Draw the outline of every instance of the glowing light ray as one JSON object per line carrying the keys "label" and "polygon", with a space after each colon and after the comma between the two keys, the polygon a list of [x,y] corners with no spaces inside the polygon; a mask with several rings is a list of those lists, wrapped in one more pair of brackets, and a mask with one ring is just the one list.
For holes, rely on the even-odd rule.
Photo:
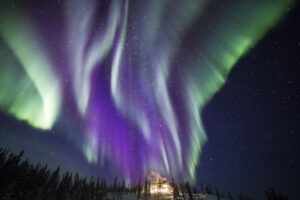
{"label": "glowing light ray", "polygon": [[[229,72],[240,58],[243,55],[260,40],[265,33],[276,24],[284,12],[287,6],[289,6],[292,1],[276,1],[276,3],[267,1],[265,2],[250,2],[246,10],[239,10],[239,17],[241,24],[232,23],[230,17],[225,18],[220,14],[218,19],[224,23],[214,24],[215,28],[212,31],[217,34],[206,40],[202,49],[206,49],[205,53],[201,52],[195,53],[193,61],[186,64],[191,67],[190,77],[186,83],[186,89],[189,93],[186,97],[187,104],[190,115],[190,148],[191,156],[188,162],[189,170],[189,175],[193,180],[195,177],[195,169],[199,160],[202,145],[206,139],[205,132],[201,121],[200,114],[202,109],[209,100],[225,83]],[[264,12],[268,8],[268,13]],[[247,23],[247,27],[243,25]],[[241,5],[238,3],[237,7]]]}
{"label": "glowing light ray", "polygon": [[[54,74],[54,67],[34,28],[33,24],[17,10],[10,13],[1,8],[0,17],[0,35],[4,42],[0,41],[0,109],[39,128],[48,129],[52,127],[60,111],[61,97],[61,88],[70,88],[58,82],[60,74],[69,73],[72,80],[71,86],[74,94],[66,99],[75,98],[76,108],[71,108],[76,116],[79,111],[83,134],[79,134],[80,139],[84,138],[81,148],[89,163],[103,162],[109,158],[128,180],[134,180],[145,175],[150,170],[156,170],[167,176],[172,176],[178,180],[190,179],[195,180],[195,170],[199,161],[202,148],[207,139],[201,118],[201,112],[205,105],[224,84],[230,71],[242,56],[246,54],[279,20],[284,14],[286,9],[293,1],[270,0],[262,1],[257,0],[224,2],[220,0],[217,7],[210,1],[179,1],[175,4],[171,1],[148,1],[144,3],[130,1],[112,1],[104,2],[77,0],[79,1],[66,1],[63,11],[67,20],[65,44],[69,62],[64,66],[55,67],[58,73]],[[59,53],[51,52],[53,56]],[[97,12],[103,9],[104,13]]]}
{"label": "glowing light ray", "polygon": [[[22,66],[26,73],[21,75],[17,74],[13,77],[20,77],[27,83],[31,85],[27,87],[35,87],[40,99],[35,95],[32,100],[27,94],[23,96],[18,95],[16,100],[7,111],[22,120],[26,121],[33,126],[42,129],[48,129],[52,127],[56,119],[60,109],[61,97],[58,79],[56,77],[52,69],[53,67],[45,51],[42,46],[36,38],[37,38],[34,28],[23,15],[11,14],[1,8],[1,16],[6,18],[0,25],[0,34]],[[19,93],[23,88],[26,93],[26,89],[21,86],[17,89]],[[32,102],[40,102],[41,99],[41,103],[36,104],[36,109]],[[27,76],[31,80],[26,80],[25,76]],[[19,66],[6,66],[13,68]],[[10,58],[1,58],[5,60]],[[16,64],[15,62],[10,64]]]}
{"label": "glowing light ray", "polygon": [[[84,85],[86,83],[90,84],[90,78],[92,69],[96,66],[96,64],[102,61],[103,59],[108,53],[112,46],[113,40],[115,37],[118,20],[119,20],[120,6],[116,1],[114,1],[109,12],[108,23],[108,27],[104,34],[104,36],[98,37],[92,44],[92,46],[87,58],[86,65],[87,70],[84,74],[84,78],[83,79],[87,81],[83,81]],[[90,91],[90,85],[85,85],[84,90]]]}
{"label": "glowing light ray", "polygon": [[[39,113],[39,111],[42,107],[42,100],[31,79],[27,76],[26,72],[16,58],[12,58],[12,53],[6,48],[4,44],[0,44],[0,57],[5,59],[1,59],[0,78],[0,107],[1,111],[7,112],[22,120],[27,120],[31,124],[35,124],[37,116],[33,116],[32,113]],[[18,80],[18,82],[15,81]]]}
{"label": "glowing light ray", "polygon": [[[173,59],[174,55],[178,47],[178,43],[186,30],[192,25],[196,18],[201,13],[201,9],[204,7],[205,1],[198,2],[196,3],[191,1],[189,2],[179,2],[183,5],[180,5],[178,11],[175,11],[174,20],[175,23],[168,25],[166,31],[169,32],[165,35],[168,36],[164,42],[159,44],[158,49],[165,49],[164,53],[160,53],[161,57],[155,58],[160,61],[157,65],[156,77],[154,85],[154,92],[160,112],[167,126],[172,137],[173,141],[175,145],[175,153],[170,146],[167,150],[169,157],[168,162],[172,164],[173,168],[173,173],[178,173],[178,171],[182,171],[182,156],[181,145],[179,139],[177,128],[177,120],[173,110],[173,106],[170,99],[168,92],[167,86],[167,82],[169,78],[169,74],[170,66],[169,61]],[[150,22],[154,28],[158,28],[158,21],[157,17],[152,17],[153,22]],[[154,30],[150,35],[152,39],[151,43],[156,40],[161,40],[153,36],[158,31]],[[164,164],[166,159],[166,150],[160,152],[163,156]],[[165,7],[165,2],[158,6],[160,12],[164,6]],[[155,49],[157,47],[149,45],[151,49]],[[165,164],[165,167],[169,170],[169,166]],[[185,15],[187,11],[189,14]],[[154,21],[157,24],[153,24]],[[161,17],[163,15],[158,15]]]}
{"label": "glowing light ray", "polygon": [[[182,154],[177,129],[176,117],[174,113],[168,93],[167,84],[168,76],[170,67],[168,61],[174,57],[174,52],[178,45],[177,42],[182,36],[184,32],[193,22],[200,13],[198,8],[203,6],[204,1],[200,4],[183,4],[182,6],[189,10],[191,15],[187,15],[179,14],[184,18],[179,20],[180,16],[174,15],[179,22],[171,26],[168,26],[168,32],[172,33],[172,41],[168,37],[166,41],[158,45],[158,48],[166,49],[166,54],[160,58],[156,58],[164,64],[158,66],[158,72],[154,71],[154,76],[159,77],[154,79],[153,89],[145,87],[145,91],[153,90],[153,92],[149,92],[149,97],[151,93],[158,99],[148,104],[157,104],[158,108],[160,108],[160,115],[162,115],[171,137],[174,142],[175,150],[174,152],[169,146],[168,153],[170,162],[174,162],[173,166],[178,166],[178,169],[173,171],[181,171],[182,161]],[[113,96],[118,107],[125,115],[130,117],[140,128],[146,140],[151,144],[150,132],[153,128],[152,122],[148,119],[144,117],[149,111],[145,110],[146,106],[139,103],[136,104],[129,101],[136,98],[127,93],[125,96],[120,87],[117,87],[117,82],[121,80],[120,75],[119,68],[113,67],[111,83]],[[144,42],[149,44],[146,46],[151,50],[155,51],[157,45],[150,44],[150,41],[160,41],[156,36],[156,32],[155,30],[145,34],[151,37]],[[150,26],[157,27],[161,26],[158,22],[159,17],[155,16],[151,13],[149,16],[151,20],[151,25],[145,24],[145,30],[148,30]],[[167,2],[155,3],[155,7],[159,8],[161,14]],[[140,64],[150,68],[152,64],[146,61],[144,65],[145,58],[141,58]],[[165,150],[160,152],[163,156],[165,161],[167,158]],[[136,105],[129,109],[127,108],[132,104]],[[141,78],[141,80],[147,80],[147,78]],[[165,168],[169,168],[166,164]],[[177,28],[182,26],[184,28]],[[162,17],[164,16],[160,15],[158,16]],[[154,28],[150,28],[151,31]],[[147,77],[150,74],[146,74]],[[137,114],[140,117],[136,117]],[[174,161],[178,159],[178,162]],[[178,12],[180,12],[179,8]]]}
{"label": "glowing light ray", "polygon": [[68,22],[68,35],[66,39],[69,52],[69,56],[71,60],[71,70],[73,74],[73,84],[75,97],[77,101],[78,107],[81,114],[84,114],[87,106],[89,94],[88,88],[90,80],[84,64],[85,59],[84,55],[85,55],[84,51],[86,47],[87,43],[91,30],[92,18],[95,12],[96,5],[94,1],[88,1],[87,3],[83,1],[66,1],[65,5],[66,15]]}
{"label": "glowing light ray", "polygon": [[[115,1],[113,2],[110,8],[107,22],[108,26],[106,29],[100,30],[104,33],[98,33],[94,38],[89,48],[88,41],[92,31],[92,25],[93,19],[97,5],[96,1],[89,1],[88,3],[85,1],[71,1],[66,3],[65,7],[67,15],[69,19],[69,37],[67,46],[70,51],[70,58],[72,58],[71,67],[71,71],[73,71],[73,79],[74,77],[73,85],[79,111],[83,115],[85,114],[91,91],[91,75],[92,71],[107,55],[112,46],[113,40],[115,36],[117,25],[119,19],[120,5]],[[75,65],[75,70],[72,69]]]}
{"label": "glowing light ray", "polygon": [[[166,171],[179,174],[186,174],[178,172],[181,169],[176,169],[181,162],[185,162],[184,165],[188,167],[189,171],[187,178],[191,177],[193,179],[195,176],[195,168],[199,161],[199,157],[201,149],[207,138],[202,123],[200,116],[201,110],[212,95],[216,93],[225,82],[227,74],[236,62],[249,48],[250,44],[250,40],[243,40],[239,42],[239,49],[232,48],[229,52],[226,45],[219,48],[215,48],[215,44],[221,36],[216,38],[210,37],[202,44],[197,44],[202,48],[198,48],[202,53],[192,56],[191,62],[200,62],[203,67],[195,73],[192,69],[196,68],[195,64],[188,62],[183,65],[187,68],[184,70],[188,75],[186,81],[186,98],[187,110],[189,121],[189,150],[185,151],[187,155],[185,161],[181,161],[181,146],[186,144],[179,143],[177,128],[177,121],[169,95],[167,85],[170,67],[169,63],[173,58],[179,45],[178,41],[184,34],[186,28],[193,24],[194,19],[197,15],[195,10],[193,17],[185,17],[182,23],[183,28],[173,29],[169,27],[172,33],[172,39],[163,35],[162,38],[166,37],[167,42],[163,42],[158,45],[146,44],[147,49],[141,49],[141,53],[133,55],[138,61],[136,62],[146,70],[137,70],[133,77],[139,77],[135,83],[142,83],[142,89],[148,92],[132,93],[121,85],[121,80],[127,80],[120,70],[120,66],[126,66],[126,62],[121,64],[121,59],[123,55],[130,55],[130,43],[129,48],[123,49],[123,34],[125,31],[123,28],[121,38],[118,43],[113,64],[111,84],[111,93],[119,110],[126,116],[133,120],[141,129],[143,134],[149,145],[153,145],[152,138],[156,129],[155,121],[147,113],[155,112],[156,108],[159,108],[157,113],[152,116],[162,118],[168,128],[167,134],[170,133],[173,139],[175,146],[175,151],[179,157],[174,156],[174,149],[170,148],[173,145],[171,141],[159,148],[163,164]],[[150,60],[159,60],[161,64],[157,65],[150,61],[146,54],[158,50],[165,53],[156,58],[155,53],[150,57]],[[230,32],[228,35],[234,35],[228,45],[235,44],[231,41],[239,41],[239,34]],[[219,34],[227,34],[227,28],[219,28],[215,31]],[[149,34],[152,42],[156,40],[155,31]],[[245,14],[245,24],[251,19],[250,15]],[[140,102],[140,99],[147,99],[146,102]],[[151,160],[152,153],[148,153],[149,159]],[[153,164],[150,166],[157,169],[157,165]],[[224,17],[229,21],[224,24],[230,24],[231,20]],[[181,15],[175,12],[175,18]],[[156,100],[147,100],[154,96]],[[161,25],[152,24],[155,28]],[[163,5],[159,5],[161,13]],[[153,83],[149,85],[152,76]],[[265,27],[266,32],[270,27]],[[212,52],[216,51],[216,57]],[[134,115],[140,116],[134,119]],[[158,163],[154,159],[152,163]],[[178,163],[172,163],[178,159]],[[157,69],[152,66],[159,66]],[[188,23],[183,23],[186,19]],[[122,54],[124,50],[127,54]],[[209,54],[207,59],[205,54]],[[157,20],[155,17],[152,22]],[[198,6],[196,10],[201,8]],[[255,24],[251,24],[255,28]],[[237,30],[233,27],[232,30]],[[211,40],[211,43],[206,42]],[[138,36],[137,38],[144,38]],[[215,76],[217,78],[210,78]],[[253,32],[258,33],[254,30]]]}
{"label": "glowing light ray", "polygon": [[[166,123],[173,140],[175,145],[176,150],[174,151],[177,153],[172,153],[172,151],[169,152],[171,158],[170,158],[169,162],[173,162],[178,159],[179,169],[180,171],[182,167],[182,157],[181,146],[177,130],[177,125],[175,115],[173,111],[172,105],[169,97],[165,78],[164,77],[163,72],[160,70],[164,69],[163,62],[162,64],[158,66],[157,79],[156,84],[156,88],[157,88],[155,93],[158,104],[161,113]],[[162,151],[162,155],[166,154]],[[164,158],[165,160],[165,155]]]}
{"label": "glowing light ray", "polygon": [[126,37],[127,20],[128,14],[128,1],[126,1],[125,12],[124,19],[121,32],[119,42],[118,40],[117,48],[115,52],[114,58],[112,66],[111,75],[111,93],[117,106],[120,106],[121,94],[120,95],[119,77],[120,63],[122,58],[122,54]]}

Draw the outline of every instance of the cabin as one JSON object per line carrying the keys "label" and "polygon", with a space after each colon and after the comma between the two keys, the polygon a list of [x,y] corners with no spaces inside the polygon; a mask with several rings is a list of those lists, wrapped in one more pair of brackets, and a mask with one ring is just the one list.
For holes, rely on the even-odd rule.
{"label": "cabin", "polygon": [[171,193],[173,192],[173,188],[169,182],[165,179],[159,179],[158,181],[151,184],[150,187],[150,193],[154,193],[152,194],[159,193]]}

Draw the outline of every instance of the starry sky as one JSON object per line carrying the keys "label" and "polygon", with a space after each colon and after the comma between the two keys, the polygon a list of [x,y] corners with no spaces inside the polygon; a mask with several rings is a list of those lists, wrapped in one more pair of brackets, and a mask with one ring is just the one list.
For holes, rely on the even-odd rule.
{"label": "starry sky", "polygon": [[298,2],[292,0],[254,1],[150,1],[82,1],[57,1],[16,0],[0,2],[0,145],[15,153],[25,149],[25,156],[33,162],[47,163],[52,169],[59,165],[65,170],[78,171],[84,175],[99,175],[108,178],[118,175],[133,183],[152,169],[167,177],[173,177],[178,181],[189,180],[197,185],[201,183],[216,185],[223,191],[242,192],[256,199],[263,199],[263,189],[267,186],[272,186],[293,199],[299,198],[296,186],[300,177],[296,175],[299,170],[300,92],[299,76],[300,54],[300,19]]}

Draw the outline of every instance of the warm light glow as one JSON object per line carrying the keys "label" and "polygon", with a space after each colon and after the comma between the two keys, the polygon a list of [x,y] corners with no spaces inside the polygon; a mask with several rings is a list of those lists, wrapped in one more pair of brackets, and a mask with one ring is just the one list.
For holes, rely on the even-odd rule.
{"label": "warm light glow", "polygon": [[158,184],[155,184],[151,185],[150,189],[150,193],[168,193],[172,192],[170,190],[170,186],[167,184],[161,184],[163,185]]}

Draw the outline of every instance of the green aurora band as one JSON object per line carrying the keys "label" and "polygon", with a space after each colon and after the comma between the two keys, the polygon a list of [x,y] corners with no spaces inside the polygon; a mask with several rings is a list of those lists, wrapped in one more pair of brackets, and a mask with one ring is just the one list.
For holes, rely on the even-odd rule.
{"label": "green aurora band", "polygon": [[1,57],[0,64],[0,109],[8,113],[13,115],[20,120],[24,120],[34,127],[42,129],[51,129],[57,117],[60,110],[61,98],[61,94],[58,80],[55,74],[49,57],[38,38],[38,35],[29,21],[19,12],[13,13],[9,13],[2,6],[1,13],[0,34],[4,42],[0,48]]}
{"label": "green aurora band", "polygon": [[[185,86],[187,93],[186,99],[188,103],[189,116],[191,136],[190,138],[191,146],[190,144],[191,157],[188,164],[190,177],[195,178],[195,169],[199,161],[202,146],[207,139],[200,115],[202,110],[206,104],[221,88],[225,83],[228,75],[230,71],[243,55],[245,55],[270,29],[276,25],[283,16],[288,7],[293,1],[285,1],[278,0],[274,1],[248,1],[238,4],[232,9],[237,12],[225,17],[225,11],[219,13],[214,20],[216,22],[214,27],[212,27],[210,32],[211,36],[204,42],[195,45],[202,45],[201,50],[192,55],[188,58],[186,66],[191,66],[190,77],[187,81]],[[207,50],[205,52],[201,51],[203,49]],[[199,138],[199,132],[201,133]]]}
{"label": "green aurora band", "polygon": [[[111,58],[109,79],[109,90],[112,102],[122,117],[138,128],[143,137],[143,141],[149,148],[149,154],[137,153],[142,166],[143,174],[153,169],[169,176],[173,175],[194,181],[196,168],[199,162],[202,147],[207,139],[200,115],[207,102],[223,87],[230,71],[244,54],[253,48],[266,33],[280,22],[293,0],[249,0],[227,3],[220,0],[217,8],[212,1],[179,1],[175,4],[171,1],[147,1],[136,15],[144,19],[143,23],[136,24],[138,31],[131,28],[135,23],[131,13],[136,11],[130,6],[138,6],[130,1],[112,1],[102,27],[94,33],[93,27],[96,16],[96,1],[76,1],[78,2],[66,1],[64,9],[66,18],[65,45],[69,61],[66,71],[70,74],[73,94],[77,106],[76,110],[86,123],[84,141],[81,147],[89,162],[97,163],[98,154],[111,157],[121,167],[129,180],[132,175],[130,165],[121,159],[123,151],[108,139],[103,139],[100,146],[97,141],[98,137],[108,138],[109,132],[98,132],[93,129],[110,130],[107,127],[103,128],[97,117],[89,117],[96,111],[92,106],[95,100],[91,98],[93,91],[92,75],[96,68],[107,66],[106,58]],[[4,2],[0,4],[0,110],[37,128],[47,130],[51,129],[62,112],[64,82],[60,80],[59,70],[41,38],[40,32],[24,10],[9,11]],[[182,51],[186,51],[179,62],[182,67],[180,77],[175,82],[179,84],[182,91],[183,108],[188,127],[185,134],[188,139],[184,145],[180,139],[181,132],[176,101],[173,100],[169,87],[174,71],[174,62]],[[139,85],[128,91],[124,85],[125,74],[129,74],[134,71],[129,83]],[[146,113],[152,113],[152,111],[164,128],[163,134]],[[189,49],[184,49],[183,45],[190,33],[194,36],[188,44]],[[203,24],[203,31],[198,39],[192,29],[200,30]],[[136,34],[142,41],[132,42]],[[116,147],[117,151],[108,152],[110,147]],[[168,9],[172,5],[172,12],[168,14]],[[142,42],[144,47],[138,48]],[[169,23],[164,22],[167,17]],[[136,58],[129,62],[129,58]],[[81,12],[82,7],[86,8]],[[136,92],[137,87],[140,91]]]}

